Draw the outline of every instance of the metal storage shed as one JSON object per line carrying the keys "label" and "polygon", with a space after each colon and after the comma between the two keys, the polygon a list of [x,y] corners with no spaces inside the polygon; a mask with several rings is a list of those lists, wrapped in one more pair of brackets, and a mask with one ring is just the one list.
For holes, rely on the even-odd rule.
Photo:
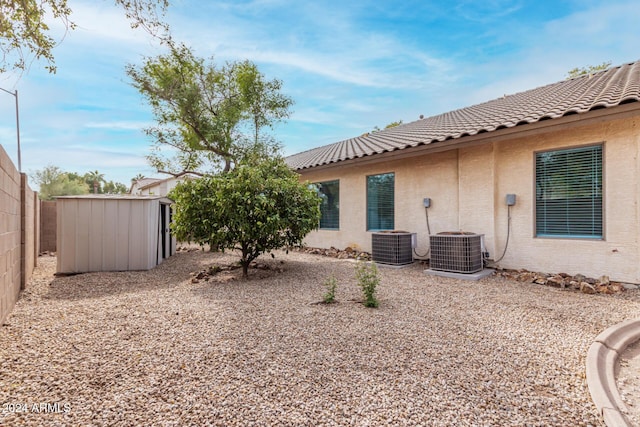
{"label": "metal storage shed", "polygon": [[169,225],[171,221],[171,200],[165,197],[152,196],[81,195],[83,196],[65,196],[56,198],[57,224],[57,273],[71,273],[107,271],[150,270],[167,258],[176,252],[176,239],[171,235]]}

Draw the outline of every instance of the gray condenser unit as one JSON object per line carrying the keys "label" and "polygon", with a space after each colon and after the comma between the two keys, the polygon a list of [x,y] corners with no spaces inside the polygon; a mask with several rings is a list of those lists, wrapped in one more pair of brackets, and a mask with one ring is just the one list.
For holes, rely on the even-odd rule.
{"label": "gray condenser unit", "polygon": [[482,243],[483,235],[474,233],[454,232],[445,232],[430,236],[430,269],[435,270],[459,273],[475,273],[483,269]]}
{"label": "gray condenser unit", "polygon": [[412,252],[414,239],[414,233],[399,231],[389,231],[387,232],[380,232],[372,233],[372,260],[377,263],[393,265],[405,265],[413,263],[413,256]]}

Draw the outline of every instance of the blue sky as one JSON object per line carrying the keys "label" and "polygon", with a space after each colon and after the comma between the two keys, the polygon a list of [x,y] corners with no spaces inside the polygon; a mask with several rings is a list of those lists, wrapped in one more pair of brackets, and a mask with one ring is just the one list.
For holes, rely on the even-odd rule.
{"label": "blue sky", "polygon": [[[284,92],[295,100],[292,117],[273,131],[287,155],[362,134],[396,120],[415,121],[420,115],[429,116],[562,80],[569,69],[610,61],[615,65],[640,60],[640,6],[636,0],[580,1],[398,1],[364,0],[307,2],[290,0],[216,1],[173,0],[167,15],[175,39],[190,45],[200,57],[214,57],[216,62],[248,59],[255,62],[267,77],[284,80]],[[165,52],[142,31],[130,29],[120,10],[106,0],[68,0],[79,28],[69,33],[55,50],[58,72],[54,76],[43,70],[44,63],[34,62],[28,73],[0,75],[0,87],[19,90],[23,171],[30,173],[50,163],[70,172],[101,171],[108,179],[128,184],[137,173],[157,177],[145,161],[151,142],[141,130],[153,124],[151,110],[131,86],[124,70],[127,63],[140,64],[143,56],[153,56]],[[14,106],[14,97],[0,92],[0,142],[17,165]],[[59,31],[61,25],[53,21],[50,26]]]}

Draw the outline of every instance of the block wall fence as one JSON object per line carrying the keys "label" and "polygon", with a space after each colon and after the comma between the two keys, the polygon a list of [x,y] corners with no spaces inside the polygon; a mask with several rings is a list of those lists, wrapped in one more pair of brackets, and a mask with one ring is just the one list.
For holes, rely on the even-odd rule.
{"label": "block wall fence", "polygon": [[0,144],[0,324],[4,323],[12,310],[19,296],[21,290],[25,289],[36,265],[39,249],[40,229],[40,204],[36,193],[28,185],[27,175],[18,171],[2,146]]}
{"label": "block wall fence", "polygon": [[56,201],[49,201],[41,200],[40,203],[40,248],[39,253],[48,252],[57,252],[56,242],[57,235],[56,232],[57,222]]}

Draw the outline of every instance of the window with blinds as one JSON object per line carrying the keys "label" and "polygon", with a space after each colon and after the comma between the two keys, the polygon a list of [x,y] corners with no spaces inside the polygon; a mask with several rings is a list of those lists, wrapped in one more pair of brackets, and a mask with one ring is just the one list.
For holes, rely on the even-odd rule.
{"label": "window with blinds", "polygon": [[315,184],[321,201],[320,205],[321,217],[319,227],[320,229],[339,230],[339,180],[335,180],[333,181],[321,182]]}
{"label": "window with blinds", "polygon": [[561,237],[602,239],[603,235],[603,205],[602,188],[603,152],[602,145],[592,146],[536,153],[536,237]]}
{"label": "window with blinds", "polygon": [[394,230],[394,173],[388,173],[384,174],[374,175],[367,177],[367,231]]}

